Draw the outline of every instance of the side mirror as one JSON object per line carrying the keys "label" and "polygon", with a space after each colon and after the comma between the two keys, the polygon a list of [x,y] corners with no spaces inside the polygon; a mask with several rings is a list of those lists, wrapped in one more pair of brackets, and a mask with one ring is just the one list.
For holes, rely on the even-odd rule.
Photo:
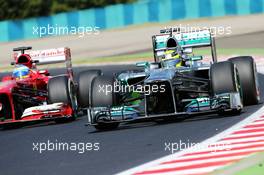
{"label": "side mirror", "polygon": [[31,62],[36,64],[40,62],[39,60],[34,60]]}
{"label": "side mirror", "polygon": [[203,59],[203,56],[192,56],[191,58],[190,56],[190,61],[199,61]]}
{"label": "side mirror", "polygon": [[140,62],[136,63],[137,68],[138,67],[142,67],[147,68],[149,67],[149,62]]}
{"label": "side mirror", "polygon": [[183,51],[184,52],[182,53],[189,54],[193,53],[193,49],[191,48],[184,48]]}

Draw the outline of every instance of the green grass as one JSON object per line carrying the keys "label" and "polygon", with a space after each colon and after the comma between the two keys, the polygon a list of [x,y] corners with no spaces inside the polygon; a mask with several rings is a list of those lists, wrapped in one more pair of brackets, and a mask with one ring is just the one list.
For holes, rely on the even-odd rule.
{"label": "green grass", "polygon": [[[218,48],[216,51],[218,56],[222,55],[220,56],[235,55],[256,55],[261,56],[261,54],[264,58],[264,49],[258,48],[247,48],[243,49],[237,48]],[[198,55],[210,55],[211,53],[209,49],[197,49],[195,53]]]}
{"label": "green grass", "polygon": [[230,175],[263,175],[264,173],[264,152],[261,152],[241,160],[236,163],[232,164],[231,165],[224,168],[211,173],[211,175],[223,175],[221,174]]}

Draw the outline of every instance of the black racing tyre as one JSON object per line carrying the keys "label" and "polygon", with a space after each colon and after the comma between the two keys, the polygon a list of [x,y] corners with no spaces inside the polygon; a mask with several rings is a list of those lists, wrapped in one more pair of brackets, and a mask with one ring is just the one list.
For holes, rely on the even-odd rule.
{"label": "black racing tyre", "polygon": [[114,78],[112,77],[106,76],[102,75],[104,76],[99,76],[93,79],[95,80],[92,81],[91,94],[91,106],[94,107],[111,107],[116,105],[117,97],[116,93],[114,91]]}
{"label": "black racing tyre", "polygon": [[79,74],[78,79],[78,102],[80,107],[85,108],[90,106],[91,105],[90,102],[91,84],[94,78],[101,75],[101,70],[87,70],[89,71],[84,71]]}
{"label": "black racing tyre", "polygon": [[99,123],[96,125],[93,126],[97,129],[95,130],[102,131],[113,130],[117,128],[118,128],[119,124],[120,123],[115,122],[113,123]]}
{"label": "black racing tyre", "polygon": [[251,56],[242,56],[240,57],[234,57],[229,59],[230,61],[236,65],[240,78],[240,80],[243,92],[243,101],[244,105],[254,105],[259,103],[260,98],[258,86],[258,81],[257,77],[256,66],[254,60]]}
{"label": "black racing tyre", "polygon": [[70,87],[69,78],[66,76],[56,76],[58,77],[54,77],[50,79],[49,78],[48,85],[48,99],[50,103],[60,103],[71,104],[70,90],[69,92]]}
{"label": "black racing tyre", "polygon": [[228,61],[224,61],[226,62],[221,62],[215,63],[211,66],[210,71],[211,87],[213,95],[218,95],[218,94],[234,92],[238,92],[237,78],[236,71],[235,67],[233,63]]}
{"label": "black racing tyre", "polygon": [[48,99],[49,103],[61,103],[68,104],[72,107],[73,113],[71,117],[67,118],[59,118],[54,121],[57,123],[59,123],[71,121],[75,120],[78,114],[78,105],[77,100],[75,87],[73,83],[67,76],[58,76],[50,79],[48,83]]}
{"label": "black racing tyre", "polygon": [[[12,119],[12,104],[10,102],[8,95],[4,94],[0,94],[0,122],[1,122],[7,119]],[[14,107],[15,111],[16,119],[20,119],[20,117],[22,116],[24,109],[23,111],[20,107],[19,109],[17,103],[14,103]],[[13,99],[14,101],[16,100],[14,99]]]}

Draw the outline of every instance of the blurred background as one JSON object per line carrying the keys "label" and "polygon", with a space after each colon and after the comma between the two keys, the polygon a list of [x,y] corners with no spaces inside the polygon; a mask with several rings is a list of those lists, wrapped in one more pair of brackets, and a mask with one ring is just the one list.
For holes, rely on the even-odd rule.
{"label": "blurred background", "polygon": [[[34,1],[26,0],[22,0],[20,1],[16,0],[6,1],[2,0],[0,1],[1,9],[0,16],[0,20],[4,20],[11,19],[11,20],[29,18],[43,16],[47,16],[63,12],[66,12],[79,10],[92,8],[99,7],[103,7],[109,5],[121,3],[129,3],[137,1],[135,0],[44,0],[46,1],[40,0],[32,0]],[[22,9],[24,10],[19,10]]]}
{"label": "blurred background", "polygon": [[[137,61],[149,61],[153,60],[151,35],[159,34],[160,29],[179,26],[207,28],[219,28],[230,29],[222,35],[217,35],[216,40],[218,59],[224,59],[239,55],[252,55],[258,64],[258,71],[264,71],[264,0],[0,0],[0,69],[2,75],[10,72],[13,68],[10,64],[12,60],[12,49],[21,46],[32,46],[35,50],[64,47],[71,48],[73,67],[78,71],[96,66],[110,74],[113,70],[128,69]],[[243,119],[259,106],[254,106],[241,116],[237,116],[233,118],[213,118],[209,120],[199,119],[180,124],[165,124],[160,127],[156,124],[152,127],[145,125],[137,126],[133,129],[127,128],[113,132],[95,133],[81,126],[85,123],[80,120],[65,129],[65,125],[38,128],[36,133],[34,127],[27,130],[21,130],[18,135],[13,135],[16,131],[2,132],[9,137],[2,137],[3,147],[1,155],[4,160],[0,164],[7,169],[0,172],[10,173],[14,170],[20,172],[42,172],[52,174],[57,173],[58,167],[62,173],[87,171],[97,174],[104,171],[109,174],[122,168],[141,163],[149,159],[153,160],[165,152],[159,147],[161,140],[181,138],[196,142],[215,134]],[[49,155],[40,156],[33,154],[29,142],[35,139],[39,140],[49,138],[49,136],[62,138],[68,141],[83,140],[102,140],[105,146],[103,152],[82,156],[57,153],[53,152]],[[255,155],[255,156],[219,172],[218,174],[231,174],[235,171],[241,170],[238,174],[242,174],[246,171],[251,175],[263,175],[264,153]],[[200,49],[197,54],[209,58],[211,53],[207,50]],[[252,169],[245,169],[245,165],[254,165]],[[126,141],[128,137],[134,140],[135,144]],[[13,169],[5,165],[12,161]],[[125,154],[130,157],[132,161],[127,161]],[[261,160],[262,163],[258,165],[256,160]],[[259,74],[260,80],[263,80],[263,75]],[[43,167],[43,160],[48,160]],[[59,70],[55,68],[54,72]],[[146,133],[143,137],[142,133]]]}
{"label": "blurred background", "polygon": [[[231,34],[218,36],[216,41],[219,55],[224,57],[228,55],[246,54],[247,55],[253,54],[261,59],[263,55],[264,27],[263,19],[264,5],[264,0],[74,0],[36,0],[32,1],[28,0],[14,0],[8,1],[0,0],[0,61],[2,70],[8,69],[12,52],[12,48],[20,46],[31,46],[35,49],[42,49],[62,47],[67,46],[71,48],[73,61],[74,64],[104,64],[109,62],[114,63],[140,60],[144,59],[148,60],[152,60],[151,46],[151,36],[159,33],[160,29],[177,26],[216,27],[231,28]],[[209,54],[205,51],[201,51],[201,54]]]}

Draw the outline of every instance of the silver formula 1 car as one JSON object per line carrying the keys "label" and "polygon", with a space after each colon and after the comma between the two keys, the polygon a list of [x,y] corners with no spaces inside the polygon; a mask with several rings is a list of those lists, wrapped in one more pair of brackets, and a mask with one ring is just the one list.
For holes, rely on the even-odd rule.
{"label": "silver formula 1 car", "polygon": [[[216,54],[215,41],[209,30],[196,31],[185,33],[175,29],[161,30],[160,34],[152,36],[154,56],[154,62],[142,62],[135,64],[142,69],[117,73],[112,76],[102,74],[101,70],[93,70],[82,72],[79,77],[79,105],[88,111],[88,124],[93,125],[100,130],[114,129],[122,122],[140,121],[162,119],[180,119],[190,115],[196,114],[219,113],[239,114],[245,105],[253,105],[258,103],[260,98],[256,68],[255,62],[251,56],[243,56],[230,58],[226,61],[218,62]],[[211,58],[208,62],[204,62],[203,56],[194,54],[194,50],[203,47],[209,47],[211,51]]]}

